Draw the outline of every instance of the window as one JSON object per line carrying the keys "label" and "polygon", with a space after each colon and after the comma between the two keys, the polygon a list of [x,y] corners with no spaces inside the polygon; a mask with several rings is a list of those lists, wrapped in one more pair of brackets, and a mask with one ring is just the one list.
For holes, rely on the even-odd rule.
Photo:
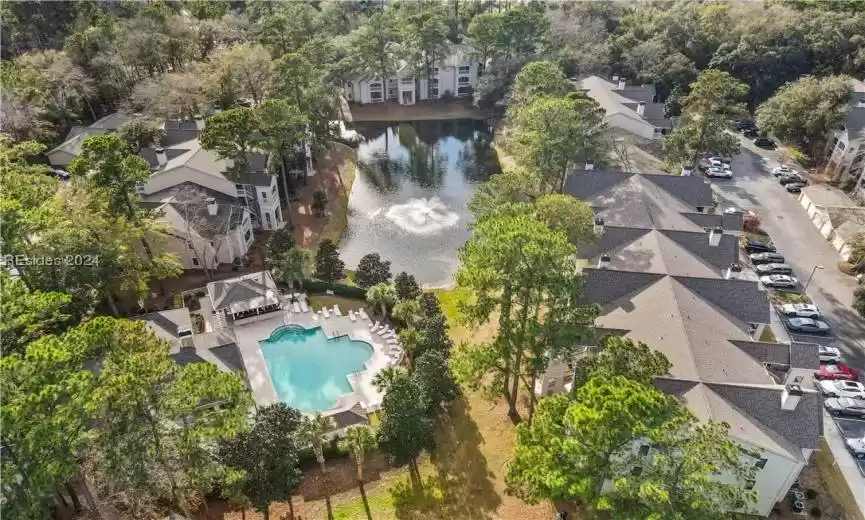
{"label": "window", "polygon": [[439,94],[439,89],[437,88],[432,88],[430,91],[430,96],[436,98],[438,98]]}
{"label": "window", "polygon": [[392,79],[388,79],[388,85],[395,85],[397,82],[398,81],[394,78],[390,78]]}
{"label": "window", "polygon": [[218,257],[217,255],[214,255],[214,266],[218,266],[219,262]]}
{"label": "window", "polygon": [[271,191],[273,197],[276,199],[278,198],[277,192],[277,188],[276,184],[274,184]]}
{"label": "window", "polygon": [[352,88],[353,87],[353,83],[351,82],[347,82],[347,86],[348,88]]}
{"label": "window", "polygon": [[380,92],[372,92],[371,91],[370,96],[371,101],[381,101],[382,99],[382,93]]}
{"label": "window", "polygon": [[370,85],[370,89],[373,90],[381,90],[382,88],[382,83],[377,82],[375,83],[371,83]]}
{"label": "window", "polygon": [[413,84],[414,82],[414,78],[408,77],[410,78],[402,78],[401,80],[401,84],[406,85]]}
{"label": "window", "polygon": [[187,243],[188,247],[190,250],[194,249],[194,246],[192,241],[188,241]]}
{"label": "window", "polygon": [[251,215],[251,219],[253,222],[257,222],[257,216],[254,214]]}
{"label": "window", "polygon": [[846,146],[844,142],[840,141],[837,144],[838,151],[839,150],[841,151],[845,150]]}
{"label": "window", "polygon": [[235,184],[235,188],[239,191],[243,191],[245,188],[243,184]]}
{"label": "window", "polygon": [[268,229],[272,227],[272,223],[271,216],[269,213],[265,213],[264,216],[265,216],[266,226]]}
{"label": "window", "polygon": [[469,83],[470,79],[468,76],[462,76],[458,77],[458,83],[462,84],[466,84]]}
{"label": "window", "polygon": [[639,449],[639,455],[644,457],[647,456],[650,450],[650,446],[648,445],[641,445]]}
{"label": "window", "polygon": [[200,263],[197,257],[193,257],[192,260],[194,266],[199,266],[200,264]]}
{"label": "window", "polygon": [[461,86],[457,88],[457,93],[459,96],[470,95],[473,89],[469,86]]}
{"label": "window", "polygon": [[434,68],[429,68],[428,71],[428,76],[433,76],[438,75],[439,71],[440,70],[436,67]]}
{"label": "window", "polygon": [[458,73],[461,74],[469,74],[470,72],[470,66],[459,66]]}
{"label": "window", "polygon": [[280,209],[278,206],[275,211],[276,220],[277,222],[281,222],[282,220]]}
{"label": "window", "polygon": [[631,471],[631,476],[635,477],[639,477],[642,473],[643,469],[641,466],[635,466]]}
{"label": "window", "polygon": [[263,201],[267,202],[267,193],[266,191],[262,191],[261,193],[262,199]]}
{"label": "window", "polygon": [[767,459],[763,458],[761,458],[755,463],[754,467],[760,469],[766,468],[765,467],[767,463]]}
{"label": "window", "polygon": [[438,86],[439,84],[439,80],[435,78],[430,80],[430,84],[434,86]]}
{"label": "window", "polygon": [[210,245],[211,247],[215,247],[214,241],[210,241]]}
{"label": "window", "polygon": [[244,237],[247,242],[250,240],[251,236],[251,230],[247,230],[245,233]]}

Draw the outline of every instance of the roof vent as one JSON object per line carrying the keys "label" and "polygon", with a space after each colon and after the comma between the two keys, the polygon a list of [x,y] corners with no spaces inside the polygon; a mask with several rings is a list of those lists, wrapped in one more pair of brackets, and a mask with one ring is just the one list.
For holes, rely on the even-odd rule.
{"label": "roof vent", "polygon": [[626,81],[624,78],[620,78],[618,82],[618,90],[624,90],[626,86]]}
{"label": "roof vent", "polygon": [[604,219],[600,217],[596,217],[594,221],[594,234],[599,235],[603,234],[605,228],[605,224]]}
{"label": "roof vent", "polygon": [[161,167],[165,166],[167,163],[167,156],[164,149],[160,147],[155,149],[155,154],[158,166]]}
{"label": "roof vent", "polygon": [[709,246],[716,247],[720,244],[721,238],[723,235],[723,229],[720,227],[716,227],[710,231],[709,236]]}
{"label": "roof vent", "polygon": [[801,398],[804,394],[804,392],[799,384],[794,382],[786,385],[782,396],[781,406],[782,410],[789,411],[795,410]]}
{"label": "roof vent", "polygon": [[611,262],[611,257],[607,254],[603,254],[600,258],[598,262],[598,269],[604,269],[608,268]]}
{"label": "roof vent", "polygon": [[208,213],[211,216],[216,216],[218,212],[218,204],[216,203],[216,199],[212,197],[207,197],[206,201]]}
{"label": "roof vent", "polygon": [[636,111],[637,115],[641,116],[645,116],[645,111],[646,103],[642,101],[641,100],[638,104]]}

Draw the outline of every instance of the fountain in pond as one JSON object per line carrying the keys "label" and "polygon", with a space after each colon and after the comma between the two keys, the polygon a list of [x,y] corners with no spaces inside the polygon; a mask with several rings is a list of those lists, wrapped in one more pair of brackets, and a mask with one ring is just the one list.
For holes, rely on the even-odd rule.
{"label": "fountain in pond", "polygon": [[460,215],[451,210],[437,197],[431,198],[413,198],[404,203],[394,205],[385,213],[385,217],[407,232],[419,235],[431,235],[453,226],[459,221]]}

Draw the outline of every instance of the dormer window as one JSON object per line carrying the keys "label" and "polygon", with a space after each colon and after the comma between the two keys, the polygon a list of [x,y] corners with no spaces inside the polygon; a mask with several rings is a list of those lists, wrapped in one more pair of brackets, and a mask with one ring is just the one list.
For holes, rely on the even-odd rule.
{"label": "dormer window", "polygon": [[192,330],[190,329],[179,329],[177,335],[177,336],[181,338],[191,336],[192,334]]}

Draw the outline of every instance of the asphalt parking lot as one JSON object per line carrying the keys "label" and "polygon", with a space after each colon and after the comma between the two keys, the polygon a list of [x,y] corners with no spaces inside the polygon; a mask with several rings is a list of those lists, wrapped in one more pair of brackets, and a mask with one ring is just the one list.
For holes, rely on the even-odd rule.
{"label": "asphalt parking lot", "polygon": [[[834,418],[835,421],[839,429],[845,440],[865,437],[865,420],[846,418]],[[860,472],[865,476],[865,459],[855,459],[857,463]]]}

